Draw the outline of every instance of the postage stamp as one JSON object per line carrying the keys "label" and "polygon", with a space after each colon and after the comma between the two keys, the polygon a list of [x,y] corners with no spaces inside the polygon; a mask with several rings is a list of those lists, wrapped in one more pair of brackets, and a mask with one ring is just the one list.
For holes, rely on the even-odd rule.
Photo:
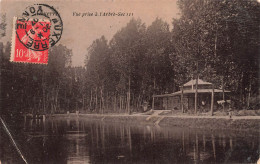
{"label": "postage stamp", "polygon": [[61,18],[57,11],[54,8],[44,4],[36,4],[31,6],[28,6],[22,14],[22,17],[14,17],[13,22],[12,41],[12,45],[11,56],[10,61],[15,62],[20,62],[42,64],[48,64],[48,49],[56,44],[60,40],[63,30],[63,26]]}
{"label": "postage stamp", "polygon": [[49,20],[32,19],[26,20],[22,18],[20,18],[14,17],[13,24],[12,48],[11,54],[11,58],[10,60],[14,62],[19,62],[38,63],[47,64],[48,60],[48,50],[49,44],[50,28],[51,24]]}

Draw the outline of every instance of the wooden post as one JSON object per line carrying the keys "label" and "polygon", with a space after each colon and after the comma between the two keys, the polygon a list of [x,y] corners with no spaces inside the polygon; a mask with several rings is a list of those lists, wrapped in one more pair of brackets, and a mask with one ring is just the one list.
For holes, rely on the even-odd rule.
{"label": "wooden post", "polygon": [[183,85],[181,88],[181,108],[183,114],[184,112],[183,99]]}
{"label": "wooden post", "polygon": [[195,113],[197,113],[197,106],[198,102],[197,104],[198,98],[198,75],[196,79],[196,83],[195,90],[196,88],[195,93]]}
{"label": "wooden post", "polygon": [[152,105],[152,110],[154,110],[154,96],[153,94]]}
{"label": "wooden post", "polygon": [[211,116],[213,116],[214,104],[214,85],[212,83],[212,89],[211,102]]}

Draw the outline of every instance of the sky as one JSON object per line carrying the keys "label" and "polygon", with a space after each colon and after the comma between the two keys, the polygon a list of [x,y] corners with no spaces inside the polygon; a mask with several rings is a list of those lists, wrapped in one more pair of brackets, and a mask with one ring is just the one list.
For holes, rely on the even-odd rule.
{"label": "sky", "polygon": [[[125,0],[70,0],[46,1],[25,0],[21,1],[13,0],[1,0],[0,13],[6,13],[7,23],[7,28],[6,33],[7,35],[0,40],[5,43],[8,41],[11,42],[12,24],[12,20],[14,16],[20,17],[25,8],[33,4],[40,3],[48,4],[49,6],[53,6],[59,13],[63,22],[63,32],[60,41],[56,44],[62,44],[71,49],[73,54],[72,59],[72,66],[83,66],[85,57],[87,53],[87,49],[95,39],[100,38],[103,34],[109,41],[115,33],[123,27],[133,18],[139,18],[148,26],[158,17],[165,21],[171,25],[172,19],[178,17],[179,10],[175,0]],[[73,16],[73,12],[82,13],[93,13],[98,12],[133,13],[133,16],[101,16],[97,17],[91,16]]]}

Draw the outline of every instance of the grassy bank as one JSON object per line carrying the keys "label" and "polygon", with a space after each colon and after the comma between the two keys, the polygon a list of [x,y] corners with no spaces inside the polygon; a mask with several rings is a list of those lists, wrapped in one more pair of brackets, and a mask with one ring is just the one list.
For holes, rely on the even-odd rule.
{"label": "grassy bank", "polygon": [[57,114],[52,116],[52,118],[57,119],[81,119],[93,121],[114,122],[123,123],[140,124],[157,126],[168,127],[186,127],[190,128],[209,129],[224,129],[241,130],[260,131],[260,116],[232,116],[232,119],[228,116],[187,116],[161,115],[151,114],[153,115],[141,114],[134,114],[130,115],[124,114],[81,114],[77,115],[74,113],[69,114]]}

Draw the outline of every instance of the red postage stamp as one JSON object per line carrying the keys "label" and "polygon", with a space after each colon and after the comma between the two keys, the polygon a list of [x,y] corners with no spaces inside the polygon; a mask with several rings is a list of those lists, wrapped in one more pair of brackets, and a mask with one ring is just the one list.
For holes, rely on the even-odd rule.
{"label": "red postage stamp", "polygon": [[40,64],[47,64],[48,62],[48,54],[49,44],[50,30],[51,24],[49,20],[45,19],[30,19],[20,18],[14,17],[13,24],[12,44],[12,48],[10,61],[15,62],[33,63]]}

